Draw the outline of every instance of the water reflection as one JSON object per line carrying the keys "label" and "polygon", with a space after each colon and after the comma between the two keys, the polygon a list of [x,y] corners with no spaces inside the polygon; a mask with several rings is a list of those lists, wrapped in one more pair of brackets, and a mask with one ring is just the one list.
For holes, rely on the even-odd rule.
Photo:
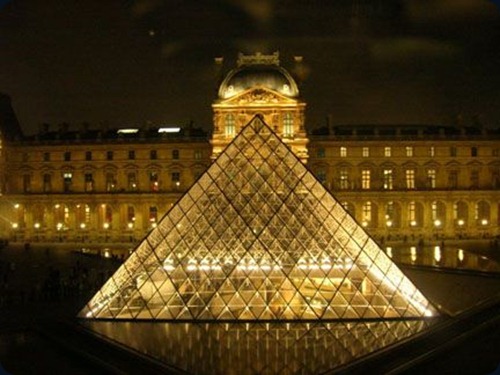
{"label": "water reflection", "polygon": [[496,273],[500,273],[500,264],[484,256],[473,253],[457,247],[440,245],[438,246],[418,248],[414,246],[408,247],[389,247],[385,249],[386,253],[390,256],[393,261],[399,264],[447,268],[487,272]]}
{"label": "water reflection", "polygon": [[111,339],[177,368],[195,374],[253,374],[257,373],[282,374],[315,374],[328,371],[408,337],[427,328],[433,322],[428,320],[407,320],[405,321],[282,323],[185,323],[82,321],[83,325]]}

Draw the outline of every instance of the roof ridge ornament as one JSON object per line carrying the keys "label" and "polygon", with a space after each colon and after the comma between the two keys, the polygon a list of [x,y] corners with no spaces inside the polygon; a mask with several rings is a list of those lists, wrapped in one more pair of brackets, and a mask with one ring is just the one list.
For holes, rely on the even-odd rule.
{"label": "roof ridge ornament", "polygon": [[275,65],[279,66],[280,64],[279,55],[279,51],[275,51],[273,54],[267,55],[260,52],[256,52],[256,54],[252,55],[244,55],[241,51],[238,55],[237,66],[239,67],[245,65]]}

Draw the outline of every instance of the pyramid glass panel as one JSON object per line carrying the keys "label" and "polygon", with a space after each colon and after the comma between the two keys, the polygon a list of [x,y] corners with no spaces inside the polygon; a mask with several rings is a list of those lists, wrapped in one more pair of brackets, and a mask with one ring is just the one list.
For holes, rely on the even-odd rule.
{"label": "pyramid glass panel", "polygon": [[337,201],[279,138],[259,117],[255,117],[166,215],[80,313],[81,317],[102,319],[173,320],[292,320],[416,318],[435,315],[436,310]]}

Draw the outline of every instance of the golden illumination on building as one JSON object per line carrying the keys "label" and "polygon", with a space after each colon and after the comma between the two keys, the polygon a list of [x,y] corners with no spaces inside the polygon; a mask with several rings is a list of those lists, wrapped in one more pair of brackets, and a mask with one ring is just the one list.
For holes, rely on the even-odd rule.
{"label": "golden illumination on building", "polygon": [[80,317],[107,319],[207,320],[285,320],[415,318],[435,315],[436,311],[411,282],[284,143],[274,131],[257,116],[243,129],[200,178],[165,216],[81,312]]}

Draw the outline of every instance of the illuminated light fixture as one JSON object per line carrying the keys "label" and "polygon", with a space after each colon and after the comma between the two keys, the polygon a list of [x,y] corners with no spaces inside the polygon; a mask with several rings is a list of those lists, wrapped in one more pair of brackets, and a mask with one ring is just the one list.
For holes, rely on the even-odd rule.
{"label": "illuminated light fixture", "polygon": [[459,226],[463,226],[465,224],[464,220],[460,219],[459,219],[457,223]]}
{"label": "illuminated light fixture", "polygon": [[367,227],[368,226],[368,222],[367,221],[363,221],[362,224],[363,227]]}
{"label": "illuminated light fixture", "polygon": [[137,128],[121,128],[123,129],[118,129],[117,132],[119,134],[134,134],[138,132],[140,130]]}
{"label": "illuminated light fixture", "polygon": [[61,208],[60,207],[60,204],[55,204],[54,208],[55,207],[57,209]]}
{"label": "illuminated light fixture", "polygon": [[110,253],[109,249],[105,249],[104,253],[104,257],[106,258],[110,258],[111,257],[111,253]]}
{"label": "illuminated light fixture", "polygon": [[108,222],[106,222],[103,224],[103,228],[105,229],[109,229],[110,225]]}
{"label": "illuminated light fixture", "polygon": [[151,225],[152,228],[156,228],[157,227],[157,223],[155,222],[154,221]]}
{"label": "illuminated light fixture", "polygon": [[442,222],[438,219],[437,218],[434,222],[434,226],[438,227],[441,226]]}
{"label": "illuminated light fixture", "polygon": [[458,252],[457,256],[459,261],[462,262],[463,262],[464,258],[464,251],[463,249],[459,249]]}
{"label": "illuminated light fixture", "polygon": [[58,229],[56,230],[61,230],[63,228],[63,224],[61,223],[57,223],[56,228]]}
{"label": "illuminated light fixture", "polygon": [[411,226],[413,227],[417,226],[417,222],[414,220],[413,219],[410,223]]}
{"label": "illuminated light fixture", "polygon": [[12,223],[12,227],[13,229],[17,229],[19,227],[18,223],[14,223],[16,222]]}
{"label": "illuminated light fixture", "polygon": [[86,228],[86,224],[85,223],[81,223],[80,226],[81,229],[85,229]]}
{"label": "illuminated light fixture", "polygon": [[441,248],[439,246],[435,246],[434,249],[434,258],[436,262],[440,262],[441,258]]}
{"label": "illuminated light fixture", "polygon": [[133,223],[131,222],[130,221],[127,225],[128,229],[132,229],[133,227]]}
{"label": "illuminated light fixture", "polygon": [[179,127],[162,127],[158,129],[158,133],[176,133],[180,132],[181,128]]}
{"label": "illuminated light fixture", "polygon": [[412,263],[416,261],[417,257],[416,247],[412,246],[410,249],[410,254]]}
{"label": "illuminated light fixture", "polygon": [[488,225],[488,220],[486,219],[482,219],[481,222],[482,225]]}
{"label": "illuminated light fixture", "polygon": [[391,220],[388,220],[386,223],[387,227],[392,227],[393,223]]}
{"label": "illuminated light fixture", "polygon": [[39,229],[40,227],[40,223],[36,222],[35,224],[34,222],[34,227],[35,229]]}
{"label": "illuminated light fixture", "polygon": [[17,209],[21,206],[17,203],[15,205],[14,203],[14,208]]}
{"label": "illuminated light fixture", "polygon": [[180,186],[180,182],[179,181],[175,181],[177,182],[175,183],[178,188]]}

